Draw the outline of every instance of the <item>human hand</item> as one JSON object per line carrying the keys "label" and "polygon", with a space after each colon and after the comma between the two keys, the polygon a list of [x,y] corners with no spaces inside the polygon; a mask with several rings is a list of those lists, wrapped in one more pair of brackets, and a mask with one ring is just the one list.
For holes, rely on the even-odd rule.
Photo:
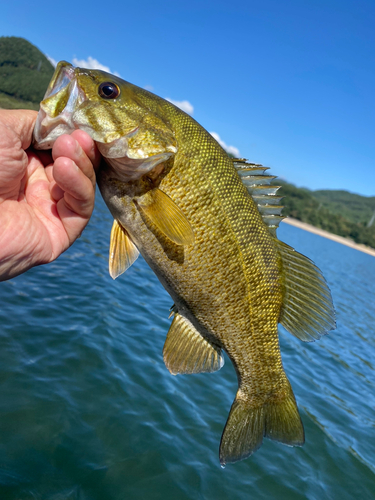
{"label": "human hand", "polygon": [[93,141],[84,131],[76,130],[70,135],[62,135],[55,142],[51,153],[44,151],[37,151],[30,147],[34,125],[37,115],[35,111],[21,110],[0,110],[0,281],[12,278],[34,266],[51,262],[69,247],[80,235],[88,222],[94,208],[95,188],[95,168],[100,162],[100,156]]}

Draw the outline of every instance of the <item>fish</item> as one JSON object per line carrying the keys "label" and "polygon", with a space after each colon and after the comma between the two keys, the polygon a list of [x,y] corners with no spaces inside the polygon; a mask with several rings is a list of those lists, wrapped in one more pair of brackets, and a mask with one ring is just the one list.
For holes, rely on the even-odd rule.
{"label": "fish", "polygon": [[305,440],[304,429],[292,388],[282,364],[279,342],[278,323],[304,342],[313,341],[335,328],[335,315],[330,290],[320,270],[312,261],[277,238],[276,230],[283,217],[281,199],[264,166],[239,158],[232,158],[200,124],[172,103],[119,77],[100,70],[77,68],[62,60],[58,65],[40,107],[34,131],[34,147],[49,150],[59,135],[81,128],[91,136],[103,157],[97,176],[97,182],[104,200],[114,219],[110,237],[109,272],[114,279],[126,271],[141,254],[175,302],[171,309],[172,321],[162,351],[166,367],[173,375],[217,372],[224,365],[224,351],[234,366],[238,379],[238,389],[220,440],[219,458],[222,466],[247,458],[260,447],[265,437],[290,446],[302,446]]}

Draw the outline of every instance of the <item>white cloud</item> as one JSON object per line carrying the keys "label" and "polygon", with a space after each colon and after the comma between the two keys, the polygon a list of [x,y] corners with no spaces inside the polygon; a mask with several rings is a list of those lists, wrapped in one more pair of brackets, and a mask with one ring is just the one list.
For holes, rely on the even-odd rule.
{"label": "white cloud", "polygon": [[220,137],[216,132],[210,132],[210,133],[214,138],[221,146],[227,153],[229,153],[238,158],[240,157],[240,154],[239,149],[231,145],[228,146]]}
{"label": "white cloud", "polygon": [[194,109],[194,108],[190,102],[186,100],[182,101],[176,101],[169,98],[165,98],[165,99],[181,109],[185,112],[190,115],[193,115]]}
{"label": "white cloud", "polygon": [[144,88],[146,90],[150,91],[150,92],[154,90],[154,87],[151,85],[145,85]]}
{"label": "white cloud", "polygon": [[102,64],[96,59],[92,58],[94,57],[89,56],[86,60],[83,59],[81,60],[74,57],[72,60],[72,62],[75,66],[90,69],[96,69],[111,73],[117,76],[121,76],[116,72],[112,72],[109,67]]}
{"label": "white cloud", "polygon": [[58,66],[57,65],[57,61],[51,57],[47,55],[46,56],[47,58],[54,67]]}

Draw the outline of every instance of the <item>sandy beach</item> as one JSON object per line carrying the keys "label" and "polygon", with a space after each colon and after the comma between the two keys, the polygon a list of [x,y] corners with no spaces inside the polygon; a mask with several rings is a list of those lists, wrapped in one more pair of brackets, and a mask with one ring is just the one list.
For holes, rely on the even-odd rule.
{"label": "sandy beach", "polygon": [[332,240],[350,247],[368,254],[375,257],[375,250],[370,247],[360,244],[358,244],[351,240],[328,232],[324,230],[318,228],[311,225],[289,217],[287,217],[283,222],[321,236]]}

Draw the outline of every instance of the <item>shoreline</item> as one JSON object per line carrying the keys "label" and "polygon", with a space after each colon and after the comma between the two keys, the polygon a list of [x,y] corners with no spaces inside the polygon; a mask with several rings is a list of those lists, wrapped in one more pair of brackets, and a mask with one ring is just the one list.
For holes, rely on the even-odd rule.
{"label": "shoreline", "polygon": [[362,244],[358,244],[351,240],[347,238],[337,235],[303,222],[299,220],[289,217],[288,217],[282,221],[282,222],[296,227],[318,235],[342,244],[360,251],[366,253],[375,257],[375,249]]}

